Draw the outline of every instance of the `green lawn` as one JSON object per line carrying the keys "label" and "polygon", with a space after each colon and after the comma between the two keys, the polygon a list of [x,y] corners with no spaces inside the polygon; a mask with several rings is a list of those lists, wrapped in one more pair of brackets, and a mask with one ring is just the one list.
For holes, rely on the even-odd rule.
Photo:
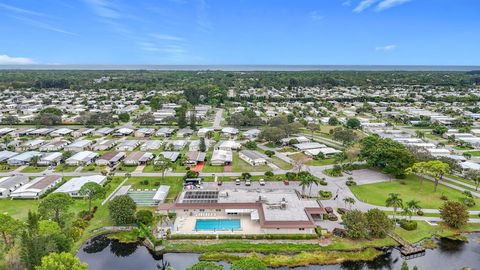
{"label": "green lawn", "polygon": [[457,150],[470,150],[474,148],[462,146],[454,146],[453,148]]}
{"label": "green lawn", "polygon": [[296,161],[306,161],[310,159],[310,157],[309,157],[303,153],[300,152],[292,155],[288,155],[288,157]]}
{"label": "green lawn", "polygon": [[[457,201],[464,197],[461,192],[443,185],[438,186],[437,192],[433,193],[434,182],[424,179],[422,187],[420,184],[419,177],[410,175],[405,179],[364,185],[352,186],[350,188],[357,198],[362,201],[368,203],[381,206],[385,206],[385,202],[389,193],[399,193],[404,202],[411,200],[419,200],[422,208],[437,209],[443,205],[444,201],[439,198],[443,195],[442,194],[449,198],[447,199]],[[477,204],[469,210],[476,210],[480,209],[480,201],[477,197],[475,200]]]}
{"label": "green lawn", "polygon": [[14,166],[6,164],[1,164],[0,167],[0,172],[8,172],[13,170],[19,167],[15,166]]}
{"label": "green lawn", "polygon": [[77,166],[68,166],[65,164],[61,164],[59,165],[55,168],[55,172],[74,172],[77,168]]}
{"label": "green lawn", "polygon": [[262,172],[271,170],[271,168],[267,165],[263,165],[253,166],[249,164],[240,158],[239,159],[239,155],[238,151],[233,153],[233,158],[232,171],[235,172]]}
{"label": "green lawn", "polygon": [[130,177],[124,185],[132,185],[132,188],[137,189],[155,189],[159,187],[157,186],[164,185],[169,185],[170,187],[169,193],[167,196],[166,201],[173,201],[181,191],[183,188],[183,177],[165,177],[165,181],[160,177]]}
{"label": "green lawn", "polygon": [[34,166],[29,166],[20,171],[24,173],[36,173],[45,171],[47,168],[48,167]]}
{"label": "green lawn", "polygon": [[313,159],[306,162],[305,164],[307,165],[316,166],[320,166],[331,165],[335,163],[335,159],[333,158],[328,158],[321,160],[317,160]]}
{"label": "green lawn", "polygon": [[272,159],[272,163],[279,167],[280,168],[284,170],[289,170],[293,168],[293,165],[275,156],[273,156]]}
{"label": "green lawn", "polygon": [[479,157],[480,155],[480,151],[467,151],[469,152],[465,152],[463,153],[467,153],[474,157]]}
{"label": "green lawn", "polygon": [[124,172],[126,173],[136,171],[134,170],[138,167],[136,166],[128,166],[121,164],[115,168],[115,171],[118,172]]}
{"label": "green lawn", "polygon": [[106,170],[106,166],[97,166],[97,165],[93,163],[86,166],[82,169],[82,172],[101,172],[105,170]]}
{"label": "green lawn", "polygon": [[202,170],[202,172],[209,173],[217,173],[224,172],[224,166],[214,166],[206,164],[205,164]]}

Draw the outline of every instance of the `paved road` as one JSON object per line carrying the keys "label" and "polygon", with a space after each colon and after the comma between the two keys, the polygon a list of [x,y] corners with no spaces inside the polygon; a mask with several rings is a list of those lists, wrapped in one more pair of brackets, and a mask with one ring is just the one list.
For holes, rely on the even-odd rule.
{"label": "paved road", "polygon": [[215,115],[214,121],[213,124],[213,129],[221,129],[221,125],[222,115],[224,110],[222,109],[218,109]]}

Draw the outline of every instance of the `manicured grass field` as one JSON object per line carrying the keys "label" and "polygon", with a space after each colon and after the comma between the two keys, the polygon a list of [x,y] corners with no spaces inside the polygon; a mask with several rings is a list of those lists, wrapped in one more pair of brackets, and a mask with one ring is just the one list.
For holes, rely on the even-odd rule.
{"label": "manicured grass field", "polygon": [[238,152],[234,152],[233,155],[233,161],[232,168],[233,172],[262,172],[271,170],[271,168],[267,165],[263,165],[253,166],[249,164],[240,158]]}
{"label": "manicured grass field", "polygon": [[202,172],[209,173],[217,173],[224,172],[224,166],[214,166],[206,164],[205,164],[202,170]]}
{"label": "manicured grass field", "polygon": [[[406,202],[412,200],[419,200],[421,208],[438,209],[443,205],[444,201],[439,198],[444,194],[450,200],[458,201],[464,197],[461,192],[443,185],[438,186],[437,192],[433,193],[434,182],[425,179],[421,187],[419,179],[417,176],[409,176],[405,179],[364,185],[352,186],[350,188],[351,190],[359,200],[368,203],[381,206],[385,206],[385,202],[389,193],[398,193],[405,203]],[[480,199],[475,199],[477,205],[469,209],[471,210],[476,210],[480,209]]]}
{"label": "manicured grass field", "polygon": [[313,160],[315,159],[310,160],[305,163],[307,165],[316,166],[320,166],[331,165],[335,163],[335,159],[331,158],[325,158],[327,159],[319,160]]}
{"label": "manicured grass field", "polygon": [[289,170],[293,168],[293,165],[275,156],[273,156],[272,159],[272,163],[279,167],[280,168],[284,170]]}
{"label": "manicured grass field", "polygon": [[47,168],[48,167],[33,166],[29,166],[25,168],[20,172],[27,173],[36,173],[45,171]]}
{"label": "manicured grass field", "polygon": [[134,170],[138,167],[136,166],[126,166],[122,164],[118,166],[117,166],[115,170],[117,172],[127,172],[125,173],[136,171]]}
{"label": "manicured grass field", "polygon": [[132,185],[134,189],[155,189],[159,187],[157,186],[164,185],[169,185],[170,189],[166,199],[167,202],[174,200],[181,191],[183,187],[183,177],[165,177],[165,181],[160,177],[130,177],[124,185]]}
{"label": "manicured grass field", "polygon": [[469,151],[464,153],[467,153],[474,157],[479,157],[480,155],[480,151]]}
{"label": "manicured grass field", "polygon": [[93,163],[89,165],[84,167],[82,170],[82,172],[101,172],[105,170],[106,170],[106,166],[97,166],[97,165]]}
{"label": "manicured grass field", "polygon": [[68,166],[64,164],[62,164],[58,165],[55,169],[55,172],[72,172],[76,170],[77,168],[77,166]]}
{"label": "manicured grass field", "polygon": [[1,164],[0,167],[0,172],[8,172],[13,170],[19,167],[9,165],[7,164]]}

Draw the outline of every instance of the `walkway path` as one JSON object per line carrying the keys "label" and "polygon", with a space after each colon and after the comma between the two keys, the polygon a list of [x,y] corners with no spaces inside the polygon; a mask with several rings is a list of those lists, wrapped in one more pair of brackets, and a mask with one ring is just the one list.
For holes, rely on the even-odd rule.
{"label": "walkway path", "polygon": [[221,125],[222,115],[224,110],[222,109],[218,109],[215,115],[214,122],[213,121],[213,126],[212,126],[214,130],[216,130],[221,129]]}

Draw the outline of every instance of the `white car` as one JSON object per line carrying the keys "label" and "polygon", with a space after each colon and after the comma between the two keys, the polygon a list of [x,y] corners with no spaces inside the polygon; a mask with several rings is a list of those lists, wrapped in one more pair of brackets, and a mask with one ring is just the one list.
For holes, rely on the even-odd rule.
{"label": "white car", "polygon": [[241,183],[240,179],[236,179],[235,181],[235,185],[240,185]]}
{"label": "white car", "polygon": [[247,186],[251,186],[251,181],[252,180],[248,179],[246,180],[245,181],[245,185]]}
{"label": "white car", "polygon": [[265,186],[265,180],[264,179],[260,179],[259,182],[260,186]]}

